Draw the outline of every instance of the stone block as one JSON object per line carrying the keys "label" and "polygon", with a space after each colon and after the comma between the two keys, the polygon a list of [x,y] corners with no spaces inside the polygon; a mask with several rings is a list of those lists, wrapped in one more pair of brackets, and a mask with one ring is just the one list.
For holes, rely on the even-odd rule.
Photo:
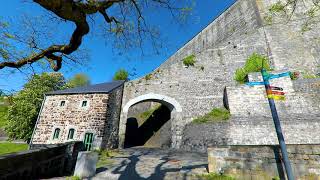
{"label": "stone block", "polygon": [[93,176],[96,172],[96,166],[98,159],[98,153],[94,152],[86,151],[84,152],[79,152],[77,159],[76,165],[74,173],[74,176],[78,176],[82,178],[88,178]]}

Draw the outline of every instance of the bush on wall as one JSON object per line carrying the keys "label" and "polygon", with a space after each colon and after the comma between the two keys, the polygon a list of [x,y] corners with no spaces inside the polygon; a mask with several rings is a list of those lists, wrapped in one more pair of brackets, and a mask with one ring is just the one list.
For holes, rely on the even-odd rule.
{"label": "bush on wall", "polygon": [[191,54],[193,55],[190,55],[184,58],[183,60],[183,64],[188,67],[190,66],[194,66],[195,62],[196,62],[195,59],[195,55]]}
{"label": "bush on wall", "polygon": [[256,53],[253,53],[246,61],[245,66],[236,70],[234,78],[237,82],[241,83],[245,83],[247,80],[247,75],[252,72],[260,72],[263,68],[267,70],[271,70],[268,59],[267,57]]}

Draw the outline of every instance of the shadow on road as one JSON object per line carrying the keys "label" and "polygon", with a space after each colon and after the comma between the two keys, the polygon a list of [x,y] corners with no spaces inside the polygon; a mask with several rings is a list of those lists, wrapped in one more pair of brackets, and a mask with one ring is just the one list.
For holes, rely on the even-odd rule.
{"label": "shadow on road", "polygon": [[173,177],[176,176],[180,179],[186,179],[191,170],[198,168],[207,168],[207,164],[206,163],[195,165],[181,166],[183,167],[168,167],[168,165],[170,166],[170,161],[174,160],[168,156],[170,155],[165,155],[159,159],[159,163],[157,165],[154,169],[154,171],[150,176],[146,178],[141,176],[137,171],[137,164],[138,162],[143,163],[143,162],[140,158],[141,156],[145,156],[149,154],[151,151],[146,151],[148,152],[143,152],[139,154],[134,154],[130,156],[127,157],[127,159],[122,161],[112,172],[114,174],[120,174],[119,180],[159,180],[163,179],[167,176]]}

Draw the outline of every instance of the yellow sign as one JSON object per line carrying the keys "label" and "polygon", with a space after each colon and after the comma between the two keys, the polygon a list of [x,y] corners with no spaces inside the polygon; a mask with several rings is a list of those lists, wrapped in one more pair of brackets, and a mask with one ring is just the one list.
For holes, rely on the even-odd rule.
{"label": "yellow sign", "polygon": [[285,100],[285,96],[281,95],[269,95],[266,97],[271,98],[275,100]]}

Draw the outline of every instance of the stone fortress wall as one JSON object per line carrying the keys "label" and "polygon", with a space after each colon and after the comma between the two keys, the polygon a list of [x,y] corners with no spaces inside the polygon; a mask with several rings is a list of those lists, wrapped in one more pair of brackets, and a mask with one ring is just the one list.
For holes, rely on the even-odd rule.
{"label": "stone fortress wall", "polygon": [[[215,144],[226,143],[233,144],[244,143],[251,144],[276,143],[275,139],[266,137],[273,131],[273,126],[270,122],[270,113],[266,105],[267,101],[263,94],[263,88],[254,87],[252,88],[237,84],[233,78],[236,69],[243,66],[248,56],[255,52],[268,56],[273,69],[277,72],[287,70],[299,71],[303,73],[319,73],[320,45],[319,41],[320,33],[316,27],[306,32],[301,33],[301,27],[304,21],[300,16],[305,10],[304,5],[298,4],[298,11],[289,22],[279,18],[275,18],[273,24],[268,25],[264,18],[268,9],[277,0],[239,0],[174,54],[163,64],[147,77],[142,78],[125,83],[123,98],[122,109],[126,108],[132,100],[149,101],[155,101],[171,105],[175,115],[172,124],[173,140],[173,147],[187,149],[201,144],[198,149],[203,149],[201,145],[211,143]],[[287,88],[288,101],[276,104],[283,110],[280,114],[286,119],[288,114],[298,117],[304,117],[300,122],[298,118],[292,120],[299,124],[288,127],[296,131],[300,128],[301,132],[310,128],[314,131],[319,132],[320,128],[317,124],[320,116],[318,79],[311,83],[304,80],[292,81],[283,77],[279,83]],[[214,124],[205,126],[201,135],[199,131],[189,131],[194,128],[188,125],[196,117],[206,114],[215,107],[224,107],[223,101],[225,88],[232,118],[227,124]],[[252,128],[262,128],[266,127],[262,138],[247,142],[245,137],[237,136],[238,130],[244,129],[248,131]],[[292,137],[292,143],[320,143],[320,138],[306,134],[307,139],[303,137],[295,142]],[[185,67],[181,59],[193,54],[197,57],[195,66]],[[122,111],[120,122],[120,146],[124,132],[127,114]],[[258,75],[251,75],[251,79],[258,79]],[[300,126],[303,120],[305,129]],[[306,90],[307,86],[314,87]],[[165,101],[169,97],[171,102]],[[252,132],[249,136],[256,135]],[[213,134],[222,134],[220,136]]]}

